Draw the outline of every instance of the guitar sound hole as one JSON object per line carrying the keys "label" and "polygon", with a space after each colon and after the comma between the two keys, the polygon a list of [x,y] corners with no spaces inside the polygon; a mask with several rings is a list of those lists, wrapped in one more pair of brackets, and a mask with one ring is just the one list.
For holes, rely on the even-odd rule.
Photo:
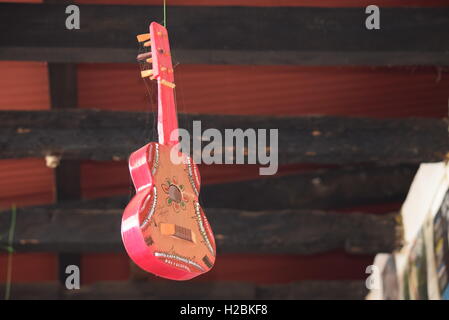
{"label": "guitar sound hole", "polygon": [[168,193],[171,200],[176,202],[179,203],[180,203],[182,198],[182,194],[180,190],[177,186],[173,185],[170,185],[169,188]]}

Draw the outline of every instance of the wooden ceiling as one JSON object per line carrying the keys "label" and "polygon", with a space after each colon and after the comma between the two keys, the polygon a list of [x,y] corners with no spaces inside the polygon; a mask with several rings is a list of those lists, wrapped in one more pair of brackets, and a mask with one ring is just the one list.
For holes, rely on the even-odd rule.
{"label": "wooden ceiling", "polygon": [[[448,114],[449,80],[447,69],[436,67],[385,67],[255,66],[180,64],[176,68],[178,111],[192,113],[265,115],[304,115],[313,114],[374,117],[378,118],[411,116],[441,118]],[[301,280],[365,279],[365,269],[372,261],[373,255],[350,255],[341,251],[306,256],[296,255],[252,255],[226,254],[219,258],[214,270],[203,278],[204,281],[233,280],[263,283],[282,283]],[[127,111],[146,111],[152,108],[136,64],[82,63],[77,65],[79,107]],[[54,182],[53,171],[45,166],[45,159],[0,159],[0,206],[8,209],[13,203],[19,206],[50,203],[54,201]],[[0,110],[45,110],[50,108],[47,67],[46,62],[24,61],[0,61]],[[126,162],[105,162],[83,161],[81,165],[81,179],[82,197],[87,198],[124,194],[130,189]],[[15,253],[13,280],[18,283],[57,280],[57,260],[55,254],[43,253]],[[123,254],[85,254],[83,258],[84,282],[91,283],[101,280],[125,280],[130,274],[128,258]],[[248,1],[236,0],[213,1],[215,6],[280,6],[361,7],[368,5],[371,1],[344,0],[338,2],[327,0],[273,1],[267,0]],[[251,166],[214,166],[201,168],[204,183],[217,183],[256,177],[258,169]],[[97,4],[121,4],[160,5],[162,0],[100,0]],[[319,166],[297,164],[282,167],[279,174],[315,171]],[[407,1],[407,6],[428,7],[449,7],[449,3],[443,0],[423,1]],[[197,0],[168,0],[168,5],[209,5],[211,1]],[[382,213],[399,207],[399,203],[380,203],[371,210]],[[378,0],[376,5],[392,7],[405,6],[404,1]],[[0,267],[6,264],[6,254],[0,254]],[[0,268],[0,283],[5,279],[4,268]],[[82,0],[76,3],[94,3]]]}

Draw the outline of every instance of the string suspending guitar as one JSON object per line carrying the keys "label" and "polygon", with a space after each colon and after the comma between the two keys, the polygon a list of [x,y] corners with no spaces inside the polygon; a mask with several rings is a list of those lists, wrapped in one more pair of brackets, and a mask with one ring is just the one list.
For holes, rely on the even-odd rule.
{"label": "string suspending guitar", "polygon": [[183,161],[177,165],[171,161],[170,152],[178,142],[178,125],[174,94],[174,74],[167,30],[160,24],[152,22],[149,27],[149,33],[136,36],[138,41],[150,51],[138,55],[138,60],[144,61],[149,68],[142,70],[141,75],[157,81],[158,93],[158,142],[151,142],[131,154],[129,160],[129,169],[136,193],[125,209],[122,219],[121,231],[123,243],[130,258],[141,268],[158,276],[175,280],[188,280],[210,270],[215,263],[216,249],[213,233],[202,208],[198,201],[200,186],[200,175],[197,166],[189,156],[176,151]]}

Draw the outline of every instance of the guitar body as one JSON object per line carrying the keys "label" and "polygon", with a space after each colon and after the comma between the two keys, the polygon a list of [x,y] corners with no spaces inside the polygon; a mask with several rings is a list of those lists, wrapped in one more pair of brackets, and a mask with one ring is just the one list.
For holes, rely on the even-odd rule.
{"label": "guitar body", "polygon": [[[129,169],[136,193],[124,211],[121,230],[123,243],[130,258],[141,268],[158,276],[174,280],[188,280],[210,270],[215,263],[216,249],[213,233],[198,200],[200,188],[200,175],[197,167],[190,158],[174,149],[178,144],[178,127],[174,93],[175,84],[167,29],[154,21],[149,28],[150,33],[137,36],[138,41],[142,43],[144,48],[150,48],[150,51],[140,54],[137,59],[145,61],[141,76],[158,82],[158,121],[157,125],[159,142],[151,142],[131,154],[129,161]],[[172,150],[175,160],[171,157]],[[151,64],[152,69],[146,68]]]}
{"label": "guitar body", "polygon": [[198,168],[189,157],[179,154],[184,160],[179,164],[174,164],[170,158],[171,147],[153,142],[146,145],[132,154],[129,160],[129,167],[133,183],[136,189],[136,194],[124,211],[122,222],[122,239],[128,254],[137,265],[147,271],[162,277],[174,280],[188,280],[210,270],[215,261],[215,243],[213,234],[204,212],[198,202],[198,198],[200,187],[200,178]]}

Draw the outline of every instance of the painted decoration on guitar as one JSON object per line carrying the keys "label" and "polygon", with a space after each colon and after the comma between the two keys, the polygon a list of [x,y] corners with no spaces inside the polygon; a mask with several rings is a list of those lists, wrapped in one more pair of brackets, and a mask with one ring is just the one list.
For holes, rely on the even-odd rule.
{"label": "painted decoration on guitar", "polygon": [[149,34],[138,35],[138,41],[144,43],[144,47],[150,47],[150,51],[138,56],[138,60],[145,60],[148,64],[152,63],[152,69],[143,70],[140,75],[158,82],[158,130],[159,142],[151,142],[131,154],[129,160],[129,167],[136,194],[127,206],[123,214],[121,230],[123,243],[130,258],[141,268],[158,276],[174,280],[188,280],[208,271],[214,266],[216,249],[213,233],[198,199],[200,190],[200,175],[197,166],[189,156],[178,152],[180,163],[173,163],[169,154],[178,143],[177,134],[178,126],[174,95],[174,78],[167,29],[152,21]]}

